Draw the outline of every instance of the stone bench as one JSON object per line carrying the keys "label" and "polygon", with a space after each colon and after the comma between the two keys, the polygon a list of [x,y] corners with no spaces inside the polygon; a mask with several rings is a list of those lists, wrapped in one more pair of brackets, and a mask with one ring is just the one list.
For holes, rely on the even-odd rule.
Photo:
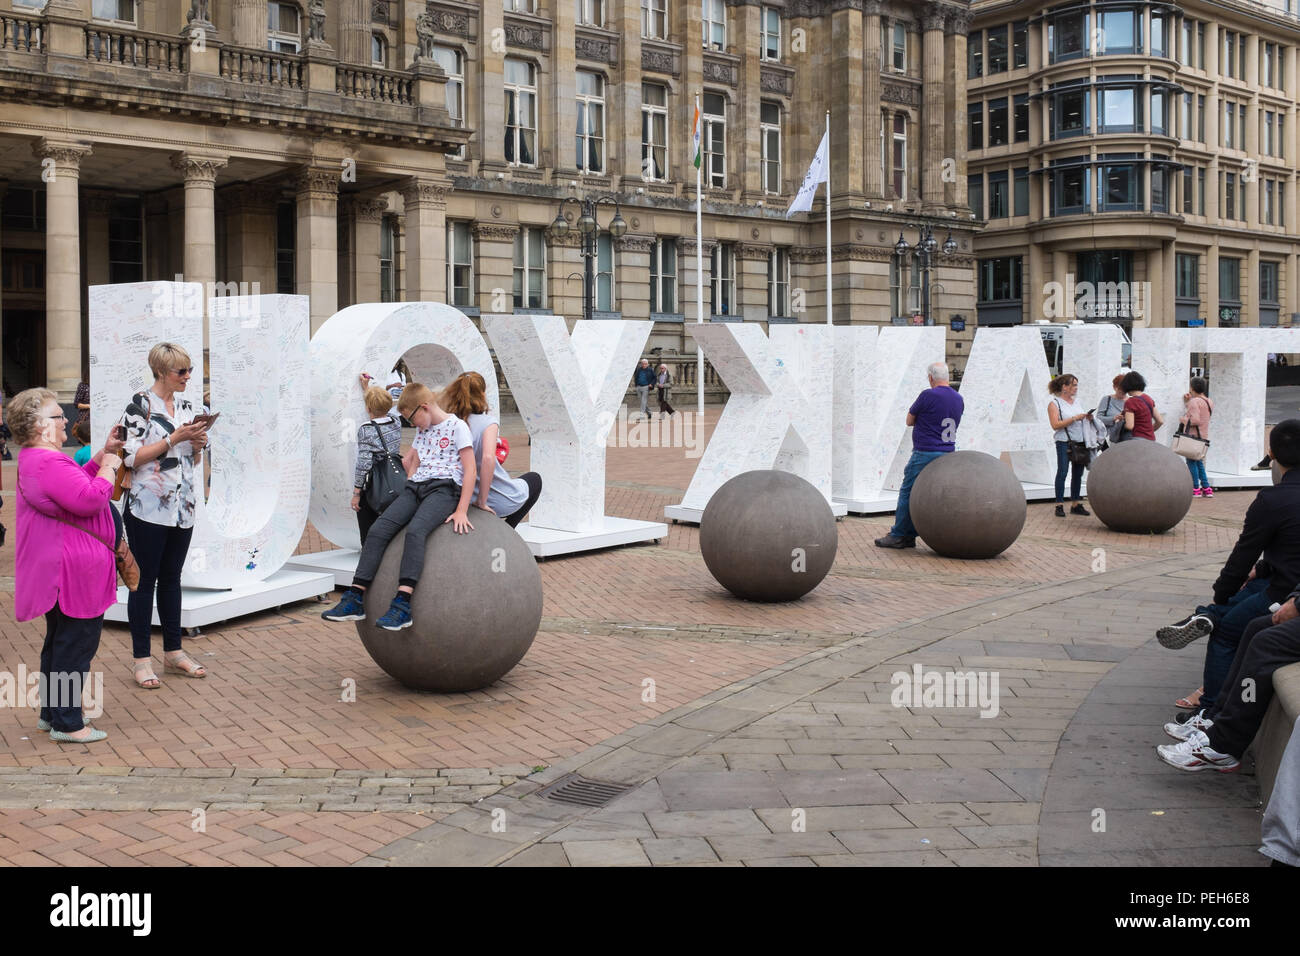
{"label": "stone bench", "polygon": [[1271,795],[1280,761],[1300,715],[1300,661],[1278,669],[1274,675],[1274,696],[1253,745],[1262,800],[1266,807]]}

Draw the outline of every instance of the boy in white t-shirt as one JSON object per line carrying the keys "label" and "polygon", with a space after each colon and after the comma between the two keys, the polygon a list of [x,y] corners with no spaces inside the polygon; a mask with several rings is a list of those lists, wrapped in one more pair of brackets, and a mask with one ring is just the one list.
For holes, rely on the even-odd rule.
{"label": "boy in white t-shirt", "polygon": [[413,422],[418,430],[411,449],[404,458],[408,479],[402,493],[384,511],[369,530],[352,584],[338,605],[321,616],[328,621],[365,620],[364,593],[374,579],[388,544],[404,526],[407,530],[399,576],[399,588],[387,613],[376,621],[377,626],[392,631],[411,626],[410,596],[422,573],[427,538],[439,525],[451,522],[457,534],[473,530],[467,514],[477,478],[470,430],[465,422],[441,409],[428,388],[415,382],[404,389],[398,407],[402,415]]}

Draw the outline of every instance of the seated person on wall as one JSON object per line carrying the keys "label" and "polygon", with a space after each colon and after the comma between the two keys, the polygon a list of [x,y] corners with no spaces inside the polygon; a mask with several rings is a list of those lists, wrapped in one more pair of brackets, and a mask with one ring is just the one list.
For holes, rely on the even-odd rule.
{"label": "seated person on wall", "polygon": [[[1247,513],[1245,530],[1215,585],[1216,601],[1232,593],[1246,575],[1243,571],[1265,545],[1273,574],[1263,600],[1284,602],[1276,612],[1254,618],[1245,629],[1229,669],[1215,695],[1214,705],[1165,725],[1166,732],[1181,743],[1158,747],[1160,758],[1183,770],[1216,769],[1227,773],[1237,769],[1241,757],[1258,730],[1273,694],[1272,677],[1277,669],[1300,659],[1300,613],[1296,606],[1300,585],[1295,584],[1297,561],[1300,557],[1300,436],[1300,420],[1290,419],[1276,426],[1270,438],[1270,450],[1285,472],[1278,486],[1262,489]],[[1279,595],[1278,581],[1291,580],[1290,590]],[[1207,685],[1206,697],[1213,692]]]}
{"label": "seated person on wall", "polygon": [[405,461],[409,478],[400,496],[392,502],[372,525],[361,554],[352,586],[346,590],[339,604],[321,615],[327,621],[365,620],[364,593],[376,575],[389,543],[403,527],[407,528],[399,575],[399,588],[387,613],[375,621],[378,627],[395,631],[411,626],[410,597],[423,572],[427,537],[440,525],[450,522],[458,534],[474,529],[467,515],[476,477],[472,437],[465,422],[441,409],[428,387],[415,382],[402,390],[398,411],[418,429]]}
{"label": "seated person on wall", "polygon": [[910,408],[906,422],[912,428],[913,452],[905,468],[902,486],[898,494],[895,523],[888,534],[874,542],[877,547],[899,549],[915,547],[917,531],[910,517],[909,503],[911,489],[917,477],[930,462],[955,450],[955,435],[964,410],[963,398],[949,385],[949,373],[946,363],[934,363],[926,369],[930,388],[921,392]]}
{"label": "seated person on wall", "polygon": [[1270,453],[1275,451],[1284,473],[1279,484],[1261,489],[1246,513],[1242,531],[1213,588],[1214,600],[1211,605],[1197,607],[1193,615],[1158,630],[1156,636],[1162,645],[1176,650],[1203,636],[1208,636],[1200,709],[1213,710],[1243,633],[1253,619],[1268,612],[1272,604],[1284,602],[1300,581],[1300,469],[1283,464],[1289,461],[1300,466],[1300,419],[1290,419],[1276,425],[1270,437]]}

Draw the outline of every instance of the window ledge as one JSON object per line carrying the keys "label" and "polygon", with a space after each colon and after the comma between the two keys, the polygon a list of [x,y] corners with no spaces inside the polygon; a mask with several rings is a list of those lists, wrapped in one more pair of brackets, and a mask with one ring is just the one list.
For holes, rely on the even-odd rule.
{"label": "window ledge", "polygon": [[680,313],[651,313],[650,318],[651,322],[680,324],[684,324],[685,320],[684,314]]}
{"label": "window ledge", "polygon": [[593,310],[592,315],[592,320],[622,320],[622,315],[621,311]]}
{"label": "window ledge", "polygon": [[548,308],[521,308],[517,307],[512,310],[515,315],[554,315],[553,310]]}

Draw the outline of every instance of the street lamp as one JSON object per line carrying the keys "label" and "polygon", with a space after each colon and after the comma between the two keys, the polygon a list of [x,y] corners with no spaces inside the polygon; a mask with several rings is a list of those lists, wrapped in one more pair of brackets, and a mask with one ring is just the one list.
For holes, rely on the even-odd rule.
{"label": "street lamp", "polygon": [[614,206],[614,215],[607,230],[614,239],[620,238],[627,232],[627,224],[621,215],[618,202],[610,197],[601,197],[594,199],[571,196],[561,200],[556,217],[550,227],[550,232],[558,238],[564,238],[570,232],[570,225],[564,214],[565,204],[574,203],[578,208],[577,226],[581,240],[581,254],[584,259],[584,305],[583,318],[592,319],[595,275],[595,261],[597,254],[597,238],[600,230],[597,218],[598,207],[604,203]]}
{"label": "street lamp", "polygon": [[931,324],[931,292],[930,277],[933,253],[940,249],[945,257],[951,256],[958,250],[958,244],[950,232],[941,246],[935,237],[930,223],[924,222],[919,226],[917,243],[913,246],[908,243],[901,228],[899,236],[894,248],[900,259],[911,250],[917,266],[922,276],[922,309],[926,326]]}

